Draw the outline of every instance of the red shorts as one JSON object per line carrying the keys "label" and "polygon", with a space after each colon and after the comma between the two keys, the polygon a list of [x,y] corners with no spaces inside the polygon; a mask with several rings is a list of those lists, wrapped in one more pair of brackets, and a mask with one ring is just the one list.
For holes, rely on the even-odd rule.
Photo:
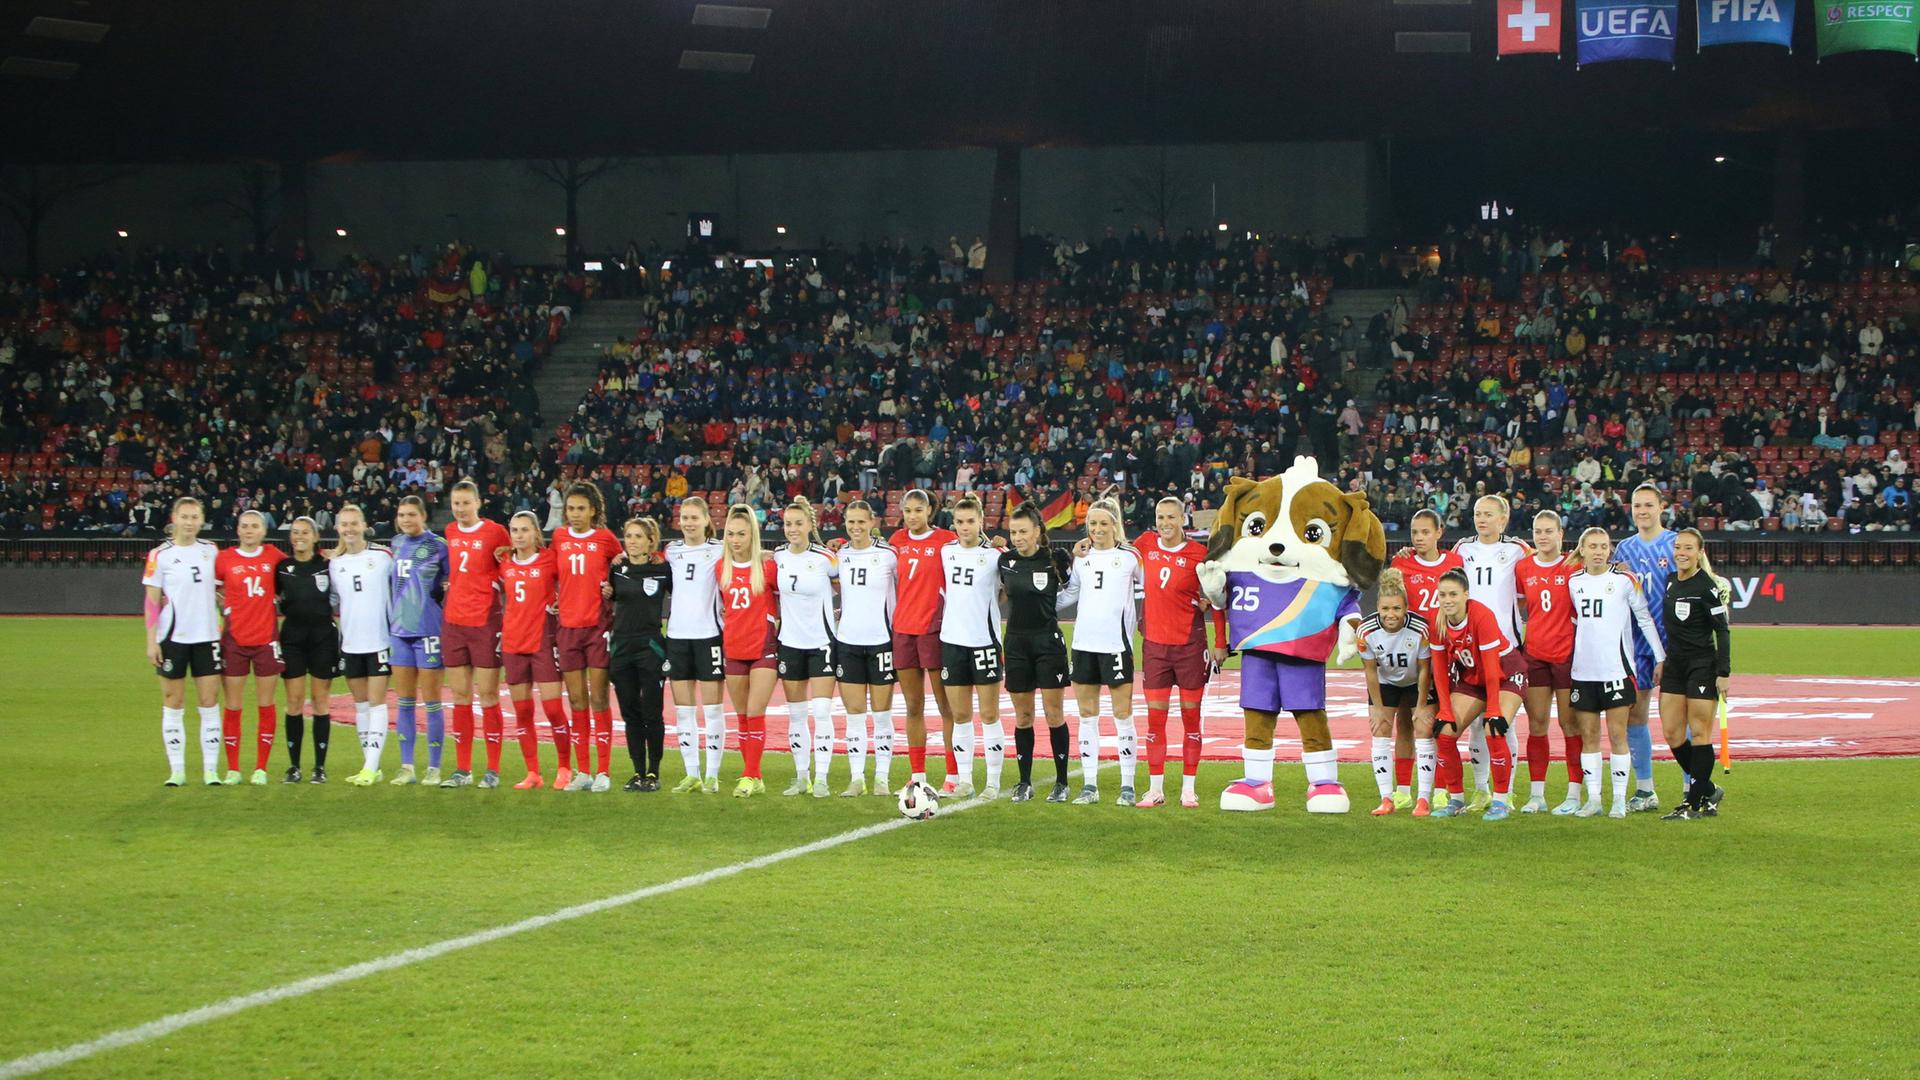
{"label": "red shorts", "polygon": [[[774,624],[769,623],[759,646],[755,651],[758,655],[743,659],[737,658],[730,653],[725,655],[723,669],[725,676],[743,676],[754,670],[777,669],[779,651],[777,629]],[[751,632],[749,629],[746,641],[735,642],[748,649],[752,648]]]}
{"label": "red shorts", "polygon": [[762,658],[747,660],[739,660],[729,657],[724,660],[724,675],[729,676],[744,676],[755,670],[770,669],[777,669],[777,656],[767,656]]}
{"label": "red shorts", "polygon": [[1570,690],[1572,686],[1570,657],[1559,661],[1549,661],[1528,657],[1526,672],[1527,685],[1538,688],[1548,688],[1552,690]]}
{"label": "red shorts", "polygon": [[[1501,691],[1522,695],[1527,684],[1527,668],[1528,660],[1520,650],[1514,649],[1501,656],[1502,679],[1500,685]],[[1477,672],[1463,673],[1457,665],[1449,670],[1452,691],[1486,700],[1486,691],[1483,677]]]}
{"label": "red shorts", "polygon": [[220,648],[222,674],[227,677],[241,677],[251,674],[261,676],[280,676],[285,670],[278,641],[256,646],[240,646],[229,636],[223,636]]}
{"label": "red shorts", "polygon": [[1208,682],[1209,666],[1204,641],[1193,641],[1179,645],[1167,645],[1148,640],[1143,641],[1141,675],[1143,688],[1151,690],[1178,687],[1184,689],[1201,689]]}
{"label": "red shorts", "polygon": [[894,671],[906,670],[939,671],[942,666],[942,648],[938,629],[920,634],[905,634],[895,631],[893,638]]}
{"label": "red shorts", "polygon": [[465,667],[492,669],[501,667],[500,650],[500,624],[496,621],[486,627],[471,627],[448,622],[443,624],[441,638],[442,668]]}
{"label": "red shorts", "polygon": [[516,686],[534,683],[556,683],[560,681],[560,671],[555,649],[546,649],[533,653],[502,653],[505,680],[509,685]]}
{"label": "red shorts", "polygon": [[561,626],[556,633],[556,648],[559,670],[564,673],[586,669],[605,669],[609,667],[609,652],[606,631],[600,627],[571,627]]}

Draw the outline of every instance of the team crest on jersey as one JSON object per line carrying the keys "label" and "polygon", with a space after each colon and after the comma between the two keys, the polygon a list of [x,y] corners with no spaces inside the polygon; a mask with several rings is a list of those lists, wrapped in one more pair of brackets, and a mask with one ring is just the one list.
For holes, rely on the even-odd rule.
{"label": "team crest on jersey", "polygon": [[643,593],[648,596],[653,596],[658,593],[660,582],[658,578],[648,578],[643,581]]}
{"label": "team crest on jersey", "polygon": [[314,574],[312,579],[316,588],[319,592],[326,593],[330,587],[330,578],[326,573]]}
{"label": "team crest on jersey", "polygon": [[1684,621],[1689,618],[1691,611],[1691,605],[1690,601],[1684,600],[1676,600],[1674,607],[1675,615],[1678,620]]}
{"label": "team crest on jersey", "polygon": [[1036,590],[1044,591],[1048,587],[1050,580],[1050,575],[1044,571],[1032,573],[1031,577]]}

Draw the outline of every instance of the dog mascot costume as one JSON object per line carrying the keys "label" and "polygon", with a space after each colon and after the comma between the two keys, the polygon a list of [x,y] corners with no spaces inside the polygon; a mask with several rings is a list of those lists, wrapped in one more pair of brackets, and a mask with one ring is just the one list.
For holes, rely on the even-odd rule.
{"label": "dog mascot costume", "polygon": [[1257,482],[1238,477],[1229,481],[1198,578],[1209,601],[1226,612],[1230,648],[1242,654],[1241,697],[1245,726],[1243,756],[1245,775],[1222,793],[1223,811],[1271,810],[1275,728],[1280,711],[1291,712],[1300,734],[1308,783],[1307,810],[1316,813],[1346,813],[1350,802],[1340,783],[1326,708],[1326,662],[1336,649],[1343,665],[1356,654],[1351,635],[1360,618],[1359,591],[1374,585],[1387,557],[1383,528],[1363,494],[1343,492],[1320,477],[1314,458],[1297,458],[1286,473]]}

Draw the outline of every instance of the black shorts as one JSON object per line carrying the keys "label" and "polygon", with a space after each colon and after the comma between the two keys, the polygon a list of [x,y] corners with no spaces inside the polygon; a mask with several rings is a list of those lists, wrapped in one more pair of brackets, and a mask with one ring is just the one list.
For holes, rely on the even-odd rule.
{"label": "black shorts", "polygon": [[987,685],[1002,681],[1002,655],[998,646],[972,647],[942,642],[942,656],[941,681],[944,686],[974,686]]}
{"label": "black shorts", "polygon": [[1717,660],[1716,656],[1688,657],[1668,655],[1663,668],[1659,688],[1661,694],[1681,695],[1691,699],[1718,700],[1717,675]]}
{"label": "black shorts", "polygon": [[1571,706],[1578,712],[1597,713],[1616,708],[1632,706],[1636,701],[1637,695],[1634,679],[1630,676],[1622,680],[1606,681],[1590,681],[1574,680],[1571,689]]}
{"label": "black shorts", "polygon": [[897,674],[894,667],[892,646],[890,640],[887,644],[868,646],[837,643],[834,648],[835,676],[842,684],[859,685],[893,685],[897,683]]}
{"label": "black shorts", "polygon": [[336,628],[330,623],[304,627],[291,623],[282,625],[280,641],[283,666],[282,678],[289,679],[308,677],[329,680],[337,677],[339,672],[339,646]]}
{"label": "black shorts", "polygon": [[383,649],[372,653],[342,653],[340,657],[340,672],[343,677],[350,679],[360,678],[383,677],[391,674],[391,650]]}
{"label": "black shorts", "polygon": [[1077,685],[1094,685],[1113,687],[1131,683],[1134,678],[1134,659],[1131,650],[1115,654],[1097,653],[1076,649],[1072,653],[1070,681]]}
{"label": "black shorts", "polygon": [[683,639],[670,637],[666,638],[666,674],[669,679],[678,681],[721,682],[724,677],[723,639],[718,636],[706,639]]}
{"label": "black shorts", "polygon": [[171,679],[197,678],[224,674],[219,642],[181,643],[168,640],[160,642],[161,663],[154,669],[161,678]]}
{"label": "black shorts", "polygon": [[1009,633],[1006,643],[1005,664],[1005,684],[1008,691],[1014,693],[1028,693],[1038,690],[1061,689],[1068,685],[1068,657],[1062,634],[1056,629]]}
{"label": "black shorts", "polygon": [[777,670],[781,680],[804,681],[817,677],[834,675],[831,647],[814,649],[806,649],[780,645],[777,649]]}
{"label": "black shorts", "polygon": [[1418,684],[1398,685],[1383,682],[1378,685],[1380,700],[1372,703],[1381,707],[1395,709],[1416,707],[1421,704],[1417,693]]}

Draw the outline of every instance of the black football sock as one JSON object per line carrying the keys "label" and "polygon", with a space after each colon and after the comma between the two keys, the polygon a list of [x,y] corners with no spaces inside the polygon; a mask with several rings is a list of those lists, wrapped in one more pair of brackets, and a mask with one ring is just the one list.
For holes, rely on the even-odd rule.
{"label": "black football sock", "polygon": [[297,769],[300,767],[302,749],[305,733],[306,717],[300,714],[293,714],[288,717],[285,726],[285,738],[291,768]]}
{"label": "black football sock", "polygon": [[661,770],[663,757],[665,728],[664,719],[655,708],[655,714],[648,724],[645,740],[648,750],[648,759],[647,766],[643,771],[643,775],[657,776]]}
{"label": "black football sock", "polygon": [[1030,726],[1017,726],[1015,732],[1020,784],[1031,784],[1031,774],[1036,741],[1034,729]]}
{"label": "black football sock", "polygon": [[1069,756],[1069,739],[1067,726],[1063,723],[1050,726],[1049,731],[1051,748],[1056,770],[1056,782],[1063,785],[1068,782]]}
{"label": "black football sock", "polygon": [[1695,770],[1693,759],[1693,746],[1689,740],[1670,748],[1677,764],[1683,769],[1683,802],[1692,802]]}
{"label": "black football sock", "polygon": [[312,735],[314,767],[318,769],[325,769],[331,724],[331,715],[322,713],[311,716],[311,731]]}
{"label": "black football sock", "polygon": [[1697,806],[1707,806],[1715,790],[1714,771],[1717,765],[1717,755],[1715,747],[1710,744],[1694,744],[1694,773],[1698,797]]}

